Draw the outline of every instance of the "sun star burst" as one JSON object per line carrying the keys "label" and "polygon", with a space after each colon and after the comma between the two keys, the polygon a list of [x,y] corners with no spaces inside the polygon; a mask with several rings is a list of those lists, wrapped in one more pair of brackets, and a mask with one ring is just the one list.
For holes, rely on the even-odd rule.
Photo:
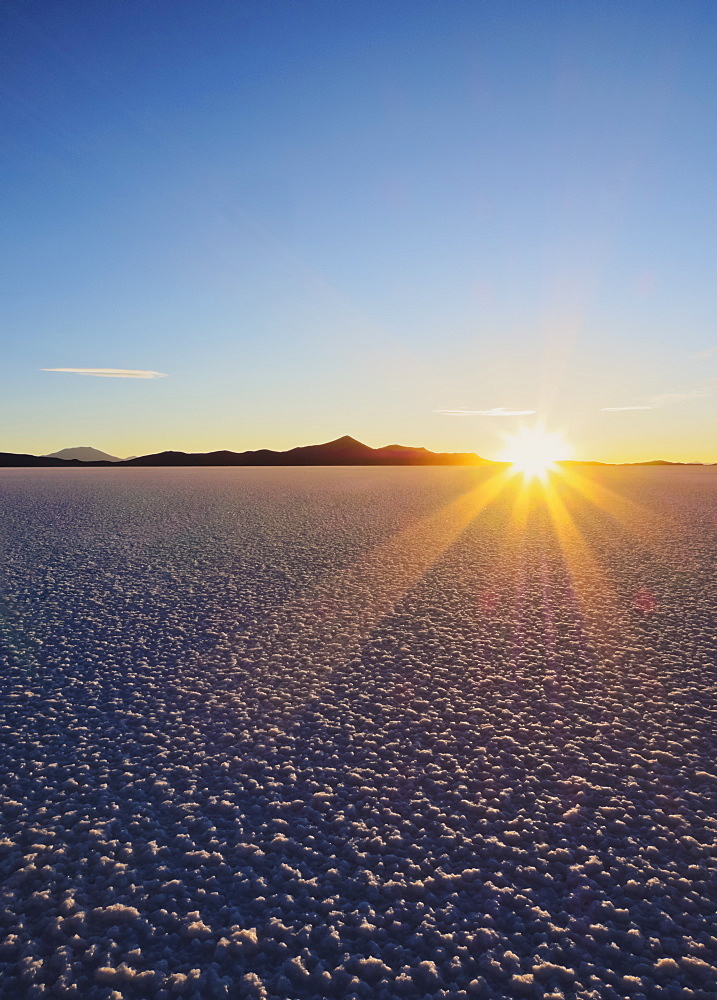
{"label": "sun star burst", "polygon": [[520,473],[527,479],[545,479],[557,462],[569,458],[573,450],[560,433],[547,431],[542,425],[523,428],[506,440],[500,459],[512,463],[515,472]]}

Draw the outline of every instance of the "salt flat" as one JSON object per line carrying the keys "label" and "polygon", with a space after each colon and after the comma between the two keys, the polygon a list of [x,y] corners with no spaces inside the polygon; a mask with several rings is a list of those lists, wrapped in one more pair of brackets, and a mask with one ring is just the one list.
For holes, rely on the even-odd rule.
{"label": "salt flat", "polygon": [[154,469],[4,470],[0,479],[2,682],[1,997],[134,997],[367,998],[712,998],[716,995],[717,671],[717,468],[585,469],[533,485],[477,469]]}

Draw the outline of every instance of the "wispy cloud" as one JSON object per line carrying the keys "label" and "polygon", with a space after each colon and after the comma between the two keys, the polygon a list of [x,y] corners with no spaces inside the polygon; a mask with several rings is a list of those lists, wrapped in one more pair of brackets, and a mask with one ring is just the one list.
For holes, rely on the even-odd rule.
{"label": "wispy cloud", "polygon": [[648,397],[644,403],[621,406],[600,407],[602,412],[614,412],[657,409],[669,404],[682,402],[690,400],[711,397],[713,393],[712,383],[707,380],[703,383],[703,387],[685,391],[656,394]]}
{"label": "wispy cloud", "polygon": [[43,371],[67,373],[109,378],[120,378],[153,379],[167,377],[166,373],[159,372],[148,370],[141,370],[106,368],[89,368],[69,367],[67,368],[44,368],[39,370]]}
{"label": "wispy cloud", "polygon": [[657,408],[655,405],[629,405],[627,406],[601,407],[601,411],[606,412],[615,412],[641,410],[649,410]]}
{"label": "wispy cloud", "polygon": [[497,417],[525,416],[534,414],[538,411],[532,410],[510,410],[503,407],[496,407],[491,409],[483,410],[442,409],[433,411],[442,415],[461,417],[478,416]]}

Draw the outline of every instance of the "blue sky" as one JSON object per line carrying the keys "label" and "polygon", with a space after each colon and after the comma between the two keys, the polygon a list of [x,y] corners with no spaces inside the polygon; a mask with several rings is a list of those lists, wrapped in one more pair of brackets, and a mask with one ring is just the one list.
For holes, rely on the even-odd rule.
{"label": "blue sky", "polygon": [[[336,2],[43,2],[6,3],[0,11],[2,286],[1,450],[38,452],[87,443],[122,456],[164,449],[288,447],[350,433],[375,446],[395,442],[495,456],[521,422],[541,421],[573,442],[577,456],[607,460],[674,459],[717,461],[716,223],[717,8],[713,3],[463,2]],[[163,378],[117,378],[41,370],[72,367],[154,371]],[[535,416],[483,415],[495,411],[536,411]]]}

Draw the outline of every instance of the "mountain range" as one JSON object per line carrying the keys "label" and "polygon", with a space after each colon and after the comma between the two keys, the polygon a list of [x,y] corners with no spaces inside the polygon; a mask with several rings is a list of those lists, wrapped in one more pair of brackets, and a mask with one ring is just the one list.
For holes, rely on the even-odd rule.
{"label": "mountain range", "polygon": [[374,449],[346,435],[328,443],[294,448],[284,452],[264,449],[239,453],[227,450],[199,453],[169,451],[122,460],[92,448],[69,448],[46,456],[0,453],[0,467],[99,466],[113,465],[162,467],[169,466],[314,466],[355,465],[359,466],[468,465],[489,465],[493,463],[473,453],[434,453],[425,449],[394,445]]}
{"label": "mountain range", "polygon": [[[396,444],[374,449],[347,435],[322,444],[298,447],[285,451],[263,449],[238,453],[227,450],[199,453],[168,451],[125,459],[121,459],[90,447],[67,448],[49,455],[38,456],[0,452],[0,467],[43,467],[116,466],[163,467],[193,466],[477,466],[506,464],[485,459],[474,453],[435,453],[421,447],[408,447]],[[647,466],[694,465],[701,463],[675,463],[662,460],[628,464]],[[598,465],[610,464],[592,461],[560,463],[570,465]]]}

